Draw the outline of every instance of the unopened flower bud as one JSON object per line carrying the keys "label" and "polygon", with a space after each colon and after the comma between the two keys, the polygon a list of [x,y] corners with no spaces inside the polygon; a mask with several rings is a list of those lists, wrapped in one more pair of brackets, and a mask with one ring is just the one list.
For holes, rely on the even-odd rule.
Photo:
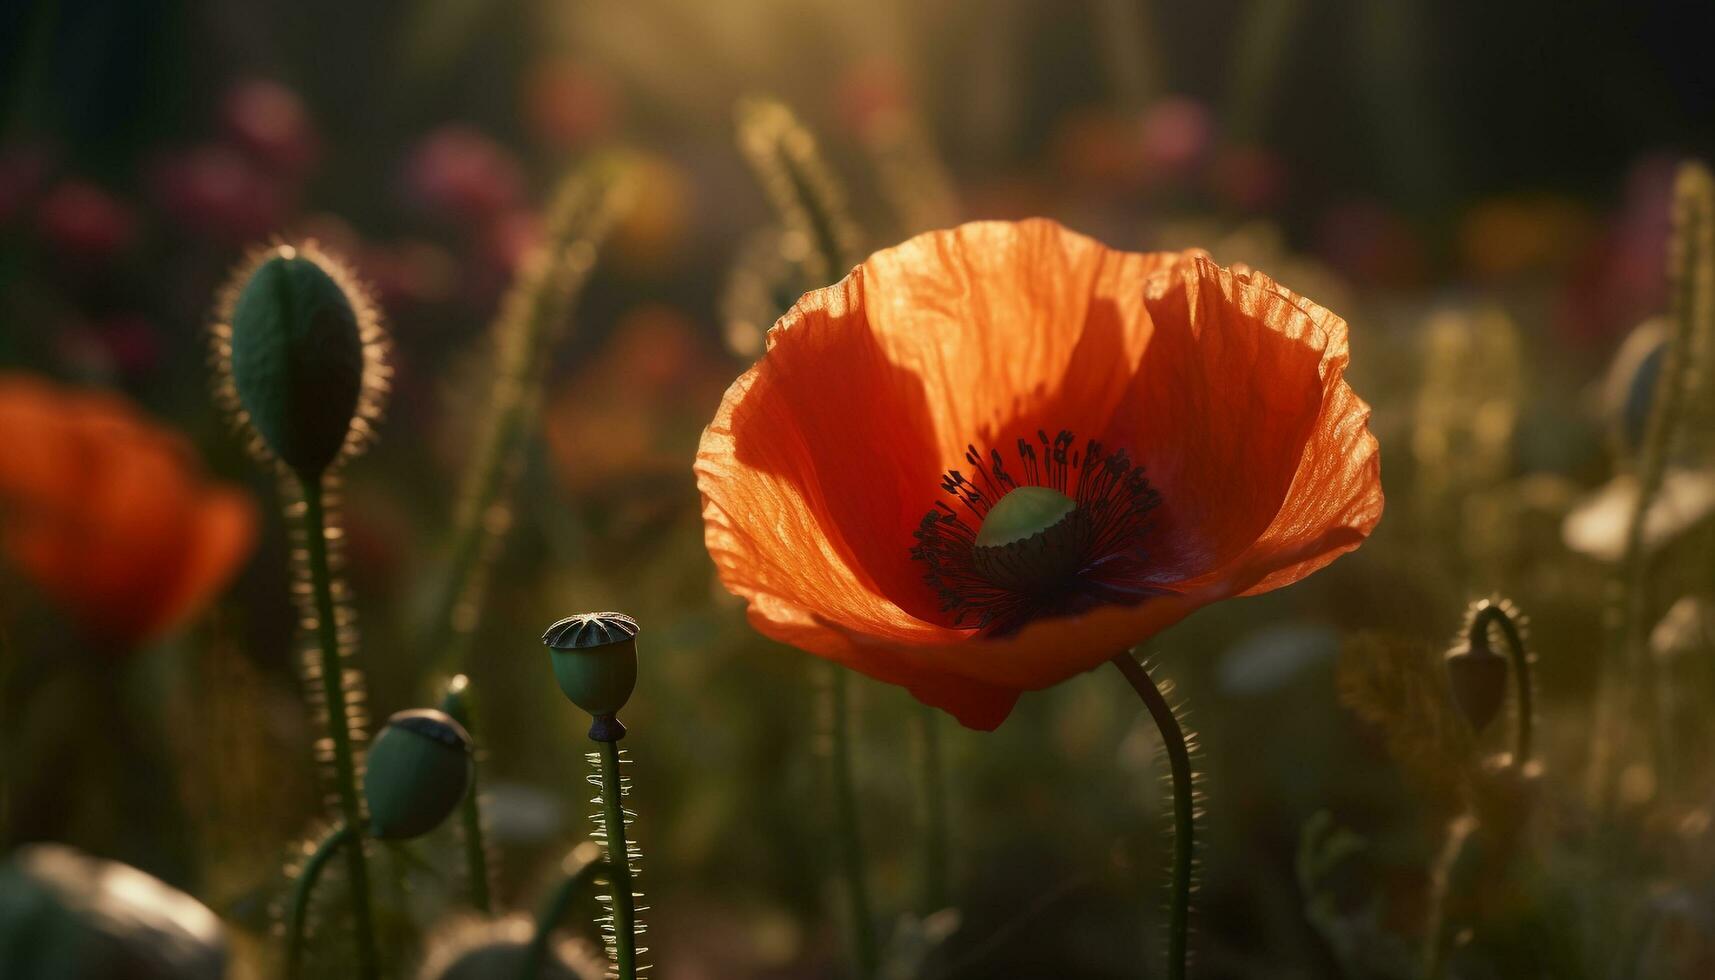
{"label": "unopened flower bud", "polygon": [[392,716],[367,753],[364,790],[370,817],[370,835],[376,838],[402,840],[422,836],[439,826],[460,804],[470,785],[472,764],[469,736],[461,725],[446,713],[431,708],[403,711]]}
{"label": "unopened flower bud", "polygon": [[341,458],[360,449],[379,410],[385,384],[380,323],[366,293],[344,266],[311,243],[300,246],[280,244],[254,256],[229,281],[215,332],[215,367],[220,376],[219,393],[253,438],[253,446],[265,457],[278,459],[303,478],[315,478]]}
{"label": "unopened flower bud", "polygon": [[1446,664],[1451,691],[1455,705],[1474,731],[1479,734],[1485,731],[1498,714],[1506,696],[1509,670],[1506,659],[1495,652],[1489,639],[1485,621],[1479,621],[1477,627],[1468,631],[1463,641],[1446,654]]}
{"label": "unopened flower bud", "polygon": [[221,921],[196,899],[131,866],[88,856],[59,844],[33,844],[20,848],[0,869],[0,972],[9,977],[51,977],[60,980],[102,980],[117,977],[150,980],[214,980],[226,974],[227,949]]}

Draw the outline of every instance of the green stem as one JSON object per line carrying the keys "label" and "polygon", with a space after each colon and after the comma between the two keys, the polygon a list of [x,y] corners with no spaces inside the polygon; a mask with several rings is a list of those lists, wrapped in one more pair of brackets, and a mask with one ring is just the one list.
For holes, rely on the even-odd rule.
{"label": "green stem", "polygon": [[287,926],[287,957],[286,980],[296,980],[301,975],[307,912],[311,896],[327,863],[340,848],[348,843],[356,843],[356,849],[361,847],[350,825],[341,824],[324,836],[302,867],[295,881],[291,896]]}
{"label": "green stem", "polygon": [[491,331],[495,344],[494,385],[476,447],[475,465],[466,469],[443,580],[438,585],[424,641],[439,650],[440,667],[465,670],[479,613],[487,596],[489,568],[512,524],[511,507],[529,439],[535,431],[545,374],[554,348],[568,330],[577,295],[592,268],[595,251],[629,200],[630,179],[609,163],[584,167],[562,180],[548,209],[545,241],[525,263],[503,301]]}
{"label": "green stem", "polygon": [[1682,166],[1675,189],[1673,237],[1669,257],[1672,326],[1636,466],[1637,495],[1628,522],[1610,633],[1618,647],[1606,656],[1597,698],[1591,782],[1598,804],[1611,805],[1617,773],[1626,762],[1621,757],[1630,747],[1634,717],[1652,720],[1659,707],[1638,693],[1655,690],[1646,677],[1655,667],[1647,653],[1648,609],[1652,583],[1651,555],[1645,533],[1649,512],[1661,489],[1691,378],[1692,348],[1699,323],[1710,315],[1707,274],[1715,259],[1710,256],[1715,200],[1708,172],[1697,165]]}
{"label": "green stem", "polygon": [[613,887],[612,866],[599,858],[599,851],[586,841],[568,856],[565,876],[543,905],[537,917],[534,931],[518,980],[537,980],[547,956],[548,946],[554,931],[565,916],[571,904],[588,890],[595,880],[604,879]]}
{"label": "green stem", "polygon": [[481,774],[480,753],[473,747],[477,736],[475,721],[476,706],[469,690],[469,679],[461,673],[445,685],[440,708],[460,723],[473,740],[470,786],[460,806],[461,833],[471,906],[482,915],[489,915],[492,911],[488,849],[481,805]]}
{"label": "green stem", "polygon": [[461,805],[461,823],[470,901],[473,907],[484,916],[492,913],[486,838],[483,827],[478,780],[479,771],[473,754],[471,787]]}
{"label": "green stem", "polygon": [[1481,609],[1472,623],[1471,634],[1485,636],[1490,625],[1499,626],[1507,646],[1513,669],[1517,712],[1515,740],[1514,766],[1522,766],[1529,761],[1533,748],[1534,710],[1534,688],[1529,655],[1514,619],[1497,606],[1489,605]]}
{"label": "green stem", "polygon": [[303,526],[315,607],[326,722],[333,749],[338,798],[343,822],[357,837],[346,851],[353,909],[358,977],[369,980],[378,974],[367,863],[358,828],[362,826],[353,749],[343,681],[343,667],[327,549],[322,481],[318,478],[300,480],[304,499]]}
{"label": "green stem", "polygon": [[843,667],[829,664],[829,727],[830,775],[834,794],[837,847],[848,906],[851,951],[859,980],[871,980],[878,970],[878,957],[869,900],[864,875],[864,860],[857,816],[857,803],[851,756],[851,724],[849,704],[849,676]]}
{"label": "green stem", "polygon": [[1144,703],[1160,733],[1169,763],[1174,797],[1174,850],[1170,902],[1169,945],[1167,972],[1168,980],[1185,980],[1187,960],[1190,900],[1193,871],[1195,817],[1191,766],[1188,744],[1177,718],[1160,690],[1142,666],[1126,651],[1112,660]]}
{"label": "green stem", "polygon": [[618,741],[601,741],[600,746],[602,794],[605,813],[604,818],[612,900],[612,922],[615,956],[619,980],[636,980],[636,953],[635,910],[623,799],[624,789],[620,772]]}
{"label": "green stem", "polygon": [[948,823],[946,793],[946,775],[941,752],[941,740],[937,710],[920,704],[917,716],[920,746],[920,798],[923,841],[922,867],[923,911],[927,914],[945,907],[948,857]]}

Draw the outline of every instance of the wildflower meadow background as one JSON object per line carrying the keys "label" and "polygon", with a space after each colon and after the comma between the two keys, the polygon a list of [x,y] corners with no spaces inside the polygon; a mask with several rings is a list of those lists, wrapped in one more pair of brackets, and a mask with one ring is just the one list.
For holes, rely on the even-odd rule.
{"label": "wildflower meadow background", "polygon": [[[1161,733],[1135,691],[1105,666],[1024,695],[995,731],[969,729],[893,686],[764,637],[786,632],[722,586],[700,441],[779,317],[877,251],[966,221],[1045,218],[1120,252],[1206,251],[1215,265],[1255,270],[1349,325],[1349,385],[1370,407],[1387,509],[1360,547],[1295,585],[1206,606],[1135,649],[1193,737],[1196,862],[1190,977],[1673,980],[1715,976],[1715,182],[1715,9],[1692,4],[1333,0],[943,0],[430,0],[360,3],[236,0],[15,0],[0,7],[0,977],[633,977],[607,844],[618,819],[632,844],[641,964],[658,980],[1095,980],[1168,976],[1175,827]],[[863,484],[931,435],[902,427],[893,443],[819,446]],[[307,323],[289,370],[256,369],[246,329]],[[1176,491],[1221,500],[1268,469],[1258,457]],[[773,511],[737,515],[801,547]],[[635,691],[613,665],[636,631]]]}

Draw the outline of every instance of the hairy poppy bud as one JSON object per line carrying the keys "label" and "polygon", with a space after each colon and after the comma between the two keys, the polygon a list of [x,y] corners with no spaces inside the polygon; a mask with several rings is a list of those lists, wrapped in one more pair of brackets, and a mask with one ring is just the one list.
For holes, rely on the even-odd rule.
{"label": "hairy poppy bud", "polygon": [[244,427],[249,428],[259,455],[278,459],[303,478],[316,478],[339,459],[360,449],[380,408],[385,382],[380,324],[366,292],[339,262],[310,243],[300,246],[279,244],[250,258],[229,281],[215,331],[215,359],[222,398]]}
{"label": "hairy poppy bud", "polygon": [[471,772],[470,738],[461,725],[446,713],[432,709],[402,711],[392,716],[369,750],[364,778],[364,791],[370,815],[370,835],[382,839],[412,839],[434,830],[458,807],[469,787]]}
{"label": "hairy poppy bud", "polygon": [[1455,705],[1474,731],[1480,734],[1492,723],[1505,699],[1507,685],[1508,667],[1505,659],[1494,653],[1485,637],[1456,647],[1447,654],[1446,662],[1451,690]]}
{"label": "hairy poppy bud", "polygon": [[196,899],[129,865],[90,857],[60,844],[32,844],[19,849],[0,870],[0,967],[8,977],[48,977],[77,980],[123,977],[138,980],[213,980],[224,975],[228,955],[220,920]]}
{"label": "hairy poppy bud", "polygon": [[614,716],[625,705],[636,685],[636,637],[640,627],[631,617],[615,612],[577,614],[554,623],[543,635],[543,642],[550,648],[553,667],[559,685],[568,698],[595,718],[589,736],[596,741],[617,741],[626,731]]}
{"label": "hairy poppy bud", "polygon": [[[1492,723],[1507,695],[1509,674],[1514,666],[1521,673],[1517,679],[1521,725],[1521,738],[1516,761],[1521,764],[1528,761],[1529,749],[1528,731],[1531,726],[1532,696],[1529,681],[1529,653],[1524,647],[1525,618],[1511,602],[1497,596],[1472,603],[1468,609],[1458,643],[1445,655],[1452,697],[1459,712],[1479,736]],[[1508,658],[1494,649],[1491,628],[1502,633],[1513,656],[1511,666]]]}

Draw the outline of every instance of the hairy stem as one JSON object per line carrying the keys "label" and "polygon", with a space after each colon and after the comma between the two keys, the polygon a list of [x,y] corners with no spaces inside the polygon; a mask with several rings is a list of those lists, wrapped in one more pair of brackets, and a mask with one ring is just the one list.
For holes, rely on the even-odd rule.
{"label": "hairy stem", "polygon": [[1144,703],[1162,738],[1170,769],[1173,792],[1174,827],[1174,848],[1170,900],[1169,942],[1167,973],[1169,980],[1185,980],[1187,962],[1190,900],[1193,872],[1195,817],[1192,773],[1189,746],[1174,711],[1147,672],[1128,652],[1123,652],[1112,660]]}
{"label": "hairy stem", "polygon": [[945,908],[948,872],[948,823],[946,792],[946,774],[942,759],[938,711],[925,705],[919,705],[917,715],[919,742],[921,828],[923,836],[922,897],[924,914]]}
{"label": "hairy stem", "polygon": [[547,210],[545,241],[530,253],[508,291],[491,331],[496,346],[493,388],[475,448],[475,464],[466,469],[443,579],[438,585],[425,640],[438,654],[441,667],[463,670],[488,588],[488,571],[512,523],[511,505],[529,440],[535,432],[544,381],[554,349],[567,332],[576,300],[595,263],[597,249],[631,200],[631,179],[619,164],[603,161],[584,167],[563,179]]}
{"label": "hairy stem", "polygon": [[361,832],[356,829],[362,826],[355,765],[343,679],[343,667],[327,546],[322,484],[320,478],[302,480],[304,534],[315,608],[316,628],[328,734],[332,746],[341,818],[354,837],[346,852],[352,899],[358,976],[364,980],[377,976],[377,960],[368,872]]}
{"label": "hairy stem", "polygon": [[618,741],[601,741],[600,746],[602,794],[605,813],[604,819],[612,900],[612,924],[615,958],[619,980],[636,980],[637,945],[635,927],[635,906],[623,798],[624,789],[620,772]]}
{"label": "hairy stem", "polygon": [[584,842],[567,857],[564,878],[543,904],[536,919],[535,928],[518,980],[537,980],[545,960],[552,935],[574,901],[589,890],[594,881],[604,880],[614,888],[613,866],[598,857],[599,852],[588,842]]}
{"label": "hairy stem", "polygon": [[849,675],[844,668],[830,664],[828,714],[829,771],[834,799],[836,842],[840,871],[848,908],[851,952],[858,980],[871,980],[879,968],[871,909],[864,875],[864,858],[857,816],[857,802],[851,755],[851,722],[849,704]]}
{"label": "hairy stem", "polygon": [[327,863],[340,848],[350,843],[360,848],[350,824],[341,824],[324,836],[302,866],[293,885],[286,928],[287,962],[285,975],[288,980],[296,980],[301,975],[307,913],[312,894]]}
{"label": "hairy stem", "polygon": [[1631,741],[1634,722],[1641,715],[1647,725],[1658,707],[1638,694],[1655,690],[1645,676],[1654,666],[1647,655],[1648,609],[1651,586],[1651,555],[1646,538],[1647,517],[1661,488],[1692,375],[1691,349],[1699,325],[1712,316],[1710,270],[1715,264],[1715,186],[1707,169],[1692,163],[1681,168],[1675,189],[1674,230],[1669,259],[1672,327],[1636,467],[1637,494],[1628,523],[1616,597],[1610,616],[1612,649],[1606,659],[1598,695],[1591,781],[1598,804],[1610,805],[1617,772]]}
{"label": "hairy stem", "polygon": [[1513,765],[1522,767],[1529,761],[1533,748],[1534,712],[1534,686],[1528,651],[1517,626],[1511,617],[1498,606],[1490,605],[1479,611],[1473,623],[1472,632],[1485,634],[1490,625],[1498,626],[1506,643],[1513,668],[1517,714]]}

